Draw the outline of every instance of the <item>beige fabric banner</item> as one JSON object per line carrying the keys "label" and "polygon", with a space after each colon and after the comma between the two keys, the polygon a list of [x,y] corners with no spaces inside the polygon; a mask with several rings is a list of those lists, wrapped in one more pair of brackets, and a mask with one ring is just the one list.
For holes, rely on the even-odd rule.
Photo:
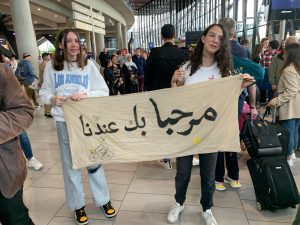
{"label": "beige fabric banner", "polygon": [[240,152],[238,121],[238,97],[240,93],[241,80],[236,76],[180,87],[142,93],[108,97],[89,98],[78,102],[68,101],[64,104],[64,109],[70,140],[73,168],[76,169],[97,164],[146,161],[167,158],[172,158],[180,156],[221,151]]}

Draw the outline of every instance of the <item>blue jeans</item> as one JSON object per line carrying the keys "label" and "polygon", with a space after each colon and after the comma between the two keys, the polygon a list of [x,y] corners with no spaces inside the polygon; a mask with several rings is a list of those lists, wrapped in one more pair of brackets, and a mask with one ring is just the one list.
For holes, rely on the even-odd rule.
{"label": "blue jeans", "polygon": [[26,158],[29,159],[31,159],[33,157],[32,148],[30,142],[30,141],[26,132],[26,131],[22,133],[19,136],[21,146]]}
{"label": "blue jeans", "polygon": [[298,131],[300,123],[300,119],[291,119],[287,120],[281,120],[279,124],[285,127],[289,130],[290,135],[288,151],[288,156],[292,154],[292,151],[297,149],[298,142],[299,138],[299,134]]}
{"label": "blue jeans", "polygon": [[[72,160],[69,141],[67,126],[65,122],[62,122],[56,121],[59,144],[60,148],[61,161],[63,172],[64,181],[65,189],[65,194],[68,207],[73,210],[79,209],[85,206],[84,195],[83,187],[81,177],[81,173],[80,169],[72,169]],[[107,185],[105,177],[104,170],[102,165],[95,166],[86,168],[88,173],[89,183],[90,188],[95,205],[99,207],[109,202],[110,199]]]}
{"label": "blue jeans", "polygon": [[[202,205],[203,211],[205,211],[213,206],[213,196],[215,188],[215,172],[217,157],[217,153],[210,153],[208,154],[199,154],[200,167],[201,187],[201,197],[200,204]],[[189,156],[179,157],[176,160],[177,171],[176,172],[175,183],[176,191],[175,198],[176,202],[182,206],[186,198],[186,194],[191,175],[193,155]]]}

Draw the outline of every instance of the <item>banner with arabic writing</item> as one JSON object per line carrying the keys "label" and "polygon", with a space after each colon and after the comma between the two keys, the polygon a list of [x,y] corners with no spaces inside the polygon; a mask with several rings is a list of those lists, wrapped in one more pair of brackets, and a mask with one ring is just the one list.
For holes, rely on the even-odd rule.
{"label": "banner with arabic writing", "polygon": [[222,151],[240,152],[238,121],[238,97],[240,93],[241,80],[237,76],[208,81],[197,84],[142,93],[107,97],[89,98],[78,102],[68,101],[63,106],[69,134],[73,165],[74,169],[85,167],[97,164],[146,161],[167,158],[172,158],[181,156]]}

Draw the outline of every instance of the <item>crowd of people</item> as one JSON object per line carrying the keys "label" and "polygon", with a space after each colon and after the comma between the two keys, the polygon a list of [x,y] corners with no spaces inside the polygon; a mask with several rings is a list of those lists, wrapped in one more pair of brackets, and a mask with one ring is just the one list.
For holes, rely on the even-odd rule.
{"label": "crowd of people", "polygon": [[[20,109],[13,113],[27,115],[27,120],[10,122],[16,126],[10,134],[0,137],[1,145],[5,145],[12,140],[16,141],[18,135],[29,166],[37,170],[41,169],[43,165],[33,157],[30,142],[25,129],[31,124],[33,107],[40,108],[36,96],[36,89],[31,86],[36,79],[40,98],[44,105],[44,113],[47,118],[55,118],[65,187],[65,196],[68,207],[74,211],[76,224],[88,224],[88,217],[85,211],[85,202],[80,170],[74,170],[72,166],[70,142],[62,106],[67,99],[79,101],[85,98],[113,95],[121,95],[188,85],[214,79],[220,79],[233,75],[234,71],[231,57],[236,56],[250,59],[264,67],[265,73],[264,80],[256,85],[252,85],[255,81],[253,77],[246,74],[240,75],[243,80],[241,87],[242,91],[238,100],[238,116],[242,113],[247,95],[249,98],[250,112],[253,119],[257,116],[256,87],[260,90],[259,102],[270,107],[279,107],[279,122],[289,130],[290,135],[287,161],[291,167],[296,157],[295,152],[299,140],[298,132],[300,121],[300,49],[298,37],[292,36],[280,42],[265,38],[250,51],[248,39],[242,39],[239,44],[237,37],[235,21],[229,18],[225,18],[206,28],[200,36],[195,48],[190,52],[177,47],[174,43],[176,33],[173,25],[167,24],[161,28],[161,37],[164,43],[161,47],[153,48],[150,53],[140,48],[135,49],[134,54],[130,54],[125,48],[110,54],[105,47],[96,61],[80,43],[79,35],[75,30],[67,29],[60,32],[54,54],[42,53],[42,61],[39,66],[39,76],[36,75],[30,62],[32,60],[30,54],[24,52],[22,61],[17,62],[14,55],[9,59],[1,55],[0,79],[8,79],[11,84],[5,81],[3,88],[15,88],[19,94],[16,98],[23,102],[17,102]],[[239,169],[237,153],[229,152],[217,152],[218,148],[215,153],[203,154],[199,153],[196,159],[201,162],[193,163],[195,156],[185,156],[176,158],[175,201],[168,214],[167,219],[169,223],[177,222],[180,214],[184,209],[184,203],[193,165],[199,165],[201,181],[201,193],[202,217],[207,225],[218,225],[212,211],[214,191],[226,191],[225,181],[233,188],[240,188]],[[102,164],[86,168],[89,179],[89,184],[94,202],[97,207],[103,209],[105,216],[110,218],[117,215],[111,202]],[[33,224],[23,203],[22,196],[22,183],[25,179],[24,168],[19,168],[23,173],[18,184],[13,184],[13,191],[9,191],[0,184],[0,223],[18,225],[23,223],[9,221],[17,221],[12,211],[2,210],[3,206],[12,208],[15,201],[23,207],[24,213],[20,217]],[[63,83],[54,75],[58,73],[63,77],[70,76],[88,76],[88,84]],[[4,109],[0,105],[0,123],[5,124],[5,117],[15,121],[17,117],[9,117],[4,101]],[[172,159],[163,159],[159,161],[165,168],[172,169]],[[19,155],[17,159],[24,167],[24,160]],[[33,106],[28,103],[25,93],[32,100]],[[0,162],[0,175],[4,172]],[[2,221],[3,215],[7,215],[7,219]],[[11,89],[1,94],[11,93]],[[21,90],[22,85],[26,92]],[[0,146],[0,158],[2,150]],[[225,174],[225,165],[227,170]]]}

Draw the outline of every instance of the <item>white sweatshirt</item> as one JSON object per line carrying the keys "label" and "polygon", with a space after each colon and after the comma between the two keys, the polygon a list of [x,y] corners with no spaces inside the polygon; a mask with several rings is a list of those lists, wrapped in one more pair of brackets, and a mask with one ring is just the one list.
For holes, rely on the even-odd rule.
{"label": "white sweatshirt", "polygon": [[[87,65],[83,69],[78,67],[76,62],[69,64],[65,61],[64,64],[64,68],[62,71],[58,71],[54,70],[52,61],[50,61],[46,64],[44,72],[44,81],[39,94],[43,103],[46,104],[51,104],[51,98],[56,95],[59,96],[69,96],[75,93],[79,92],[83,92],[87,93],[87,96],[90,97],[109,96],[109,91],[105,81],[97,68],[94,63],[88,60]],[[61,106],[52,106],[51,113],[56,121],[65,121],[63,111]]]}

